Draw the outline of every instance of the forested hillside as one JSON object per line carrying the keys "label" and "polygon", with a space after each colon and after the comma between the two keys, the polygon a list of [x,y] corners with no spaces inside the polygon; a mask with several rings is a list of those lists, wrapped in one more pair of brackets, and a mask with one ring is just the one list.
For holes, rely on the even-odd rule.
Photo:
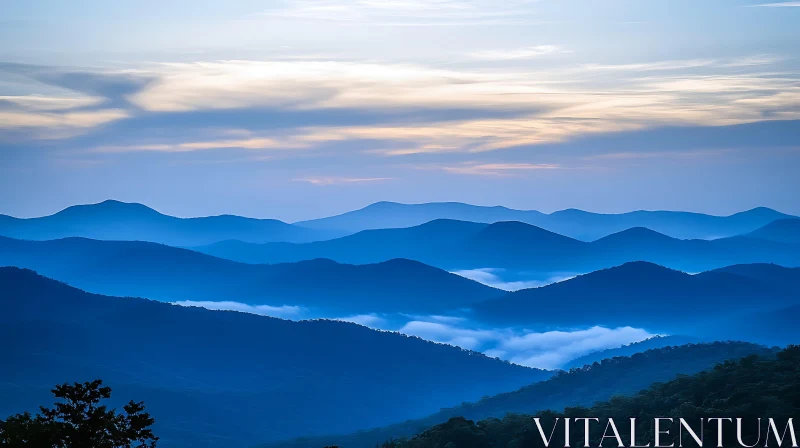
{"label": "forested hillside", "polygon": [[[800,347],[792,346],[772,356],[748,356],[736,361],[726,361],[708,370],[689,376],[683,375],[666,383],[654,385],[630,397],[615,397],[587,408],[573,407],[536,413],[547,432],[552,428],[556,418],[574,418],[597,417],[601,422],[590,426],[590,446],[598,446],[609,418],[614,419],[625,446],[630,446],[630,417],[636,417],[636,440],[637,444],[654,443],[654,417],[682,417],[698,432],[702,418],[743,418],[742,441],[749,446],[778,446],[773,436],[767,440],[767,418],[774,418],[779,433],[783,433],[787,420],[797,416],[800,409]],[[544,443],[530,415],[511,414],[501,419],[486,419],[476,423],[463,417],[454,417],[445,423],[433,427],[407,440],[400,439],[384,443],[381,448],[433,448],[451,446],[462,448],[541,447]],[[705,429],[704,446],[738,446],[735,427],[730,421],[719,442],[715,425]],[[572,426],[571,439],[575,446],[583,446],[583,424]],[[662,435],[662,446],[678,445],[677,426],[673,425],[671,435]],[[699,446],[685,433],[681,446],[690,447]],[[791,446],[792,442],[787,431],[783,446]],[[563,426],[560,434],[555,435],[556,440],[563,439]],[[757,418],[763,418],[760,429]]]}
{"label": "forested hillside", "polygon": [[524,387],[516,391],[488,397],[473,403],[464,403],[457,407],[445,409],[424,419],[413,420],[383,428],[359,432],[355,434],[308,438],[274,444],[273,447],[288,448],[311,448],[334,444],[347,448],[372,448],[377,444],[393,438],[415,434],[426,428],[454,417],[463,417],[474,420],[503,417],[508,413],[532,413],[547,409],[559,409],[569,406],[589,406],[617,395],[633,394],[653,384],[674,379],[676,375],[696,373],[729,359],[736,359],[753,354],[769,356],[775,352],[765,347],[741,342],[715,342],[706,344],[693,344],[649,350],[629,357],[618,357],[583,367],[561,372],[549,380]]}

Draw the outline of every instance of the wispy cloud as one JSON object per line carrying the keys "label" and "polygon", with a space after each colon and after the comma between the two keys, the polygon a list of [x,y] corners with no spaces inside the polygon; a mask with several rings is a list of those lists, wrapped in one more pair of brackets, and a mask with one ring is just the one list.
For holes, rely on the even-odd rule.
{"label": "wispy cloud", "polygon": [[635,63],[613,64],[585,64],[581,66],[581,70],[592,71],[644,72],[653,71],[678,71],[699,68],[725,68],[752,67],[772,64],[784,59],[775,55],[765,54],[761,55],[742,56],[738,58],[726,59],[698,59],[678,60],[658,61]]}
{"label": "wispy cloud", "polygon": [[289,139],[281,139],[261,137],[229,140],[224,139],[218,140],[197,141],[172,143],[146,144],[116,145],[106,145],[93,148],[91,152],[108,153],[133,152],[189,152],[216,149],[289,149],[306,148],[311,145],[297,140]]}
{"label": "wispy cloud", "polygon": [[[638,129],[662,125],[726,125],[771,119],[764,114],[765,105],[746,100],[773,98],[787,111],[795,106],[794,99],[785,94],[800,89],[800,80],[794,75],[763,72],[743,73],[737,70],[769,63],[773,60],[764,56],[721,61],[701,60],[653,62],[643,64],[595,65],[539,73],[445,70],[417,65],[330,61],[323,62],[305,61],[224,61],[209,63],[159,65],[149,76],[158,79],[130,98],[132,102],[148,111],[163,112],[265,107],[295,110],[335,110],[446,109],[470,108],[486,111],[502,111],[515,108],[530,111],[507,118],[479,118],[467,120],[404,124],[400,126],[320,126],[293,129],[293,145],[315,145],[327,142],[367,140],[397,143],[401,147],[383,150],[386,155],[455,151],[476,152],[526,145],[559,142],[578,136]],[[637,76],[620,79],[616,72],[632,72],[680,70],[693,67],[712,68],[719,73],[701,75]],[[597,76],[584,77],[597,71]]]}
{"label": "wispy cloud", "polygon": [[573,278],[576,274],[551,275],[543,279],[536,279],[505,281],[500,275],[504,273],[504,269],[490,268],[482,268],[480,269],[464,270],[451,272],[457,275],[470,279],[489,286],[507,291],[513,291],[544,286]]}
{"label": "wispy cloud", "polygon": [[528,171],[549,170],[559,169],[561,166],[557,164],[542,164],[520,163],[471,163],[467,162],[459,165],[449,166],[435,166],[434,168],[450,173],[466,175],[491,176],[506,176]]}
{"label": "wispy cloud", "polygon": [[47,128],[54,130],[69,128],[89,128],[125,118],[129,116],[126,111],[118,109],[112,109],[108,110],[88,111],[58,113],[28,112],[0,111],[0,128]]}
{"label": "wispy cloud", "polygon": [[437,342],[453,345],[472,350],[481,351],[488,355],[526,366],[549,369],[556,369],[573,359],[595,351],[618,347],[634,342],[638,342],[653,336],[647,331],[630,327],[611,328],[595,327],[583,330],[569,331],[528,332],[518,333],[509,329],[495,329],[471,328],[465,325],[456,325],[439,322],[417,320],[406,323],[399,331],[406,334]]}
{"label": "wispy cloud", "polygon": [[[263,111],[313,114],[318,123],[304,123],[300,120],[269,130],[253,125],[246,135],[225,135],[188,139],[185,134],[171,140],[148,136],[132,144],[107,144],[98,149],[103,152],[147,151],[184,152],[208,149],[290,149],[322,147],[336,142],[369,142],[366,152],[393,157],[424,153],[475,152],[562,142],[591,135],[675,125],[718,126],[769,120],[800,118],[800,76],[791,72],[766,71],[763,67],[779,59],[767,54],[719,60],[662,61],[614,65],[590,64],[537,71],[458,69],[374,61],[338,61],[281,60],[261,61],[228,60],[209,62],[153,64],[121,74],[134,90],[117,103],[136,106],[132,109],[104,109],[95,97],[76,94],[75,98],[48,99],[26,96],[2,98],[14,108],[0,108],[0,129],[86,129],[130,117],[159,113],[171,118],[182,114],[236,111],[255,117]],[[554,167],[541,165],[501,164],[449,167],[455,174],[498,175]],[[411,119],[388,122],[367,122],[366,116],[401,111],[438,111],[433,119]],[[354,123],[344,123],[334,118],[343,111],[355,111]],[[448,119],[448,111],[474,110],[474,116]],[[704,73],[680,72],[702,67]],[[148,82],[129,81],[138,75]]]}
{"label": "wispy cloud", "polygon": [[785,2],[769,3],[754,5],[749,5],[747,6],[754,7],[800,7],[800,1],[789,1]]}
{"label": "wispy cloud", "polygon": [[298,182],[304,182],[319,186],[368,183],[388,181],[394,180],[394,178],[384,177],[361,178],[355,177],[310,177],[306,178],[293,179]]}
{"label": "wispy cloud", "polygon": [[644,340],[654,336],[645,330],[629,327],[623,327],[612,329],[601,327],[593,327],[589,329],[569,332],[565,331],[555,331],[540,333],[529,333],[522,336],[515,336],[501,341],[496,349],[487,352],[487,354],[496,356],[523,365],[545,368],[556,368],[575,358],[595,351],[619,347],[623,345]]}
{"label": "wispy cloud", "polygon": [[723,157],[736,151],[732,149],[715,149],[711,150],[697,149],[692,150],[672,151],[630,152],[613,152],[595,155],[585,156],[584,159],[589,160],[632,160],[655,159],[664,159],[693,160],[705,158]]}
{"label": "wispy cloud", "polygon": [[336,318],[332,319],[340,321],[354,323],[375,329],[379,329],[384,328],[387,324],[387,320],[384,318],[376,314],[365,314],[361,315],[355,315],[346,317]]}
{"label": "wispy cloud", "polygon": [[501,61],[505,60],[528,59],[564,52],[564,50],[561,46],[549,45],[541,45],[508,50],[487,50],[471,52],[467,54],[469,57],[480,60],[496,60]]}
{"label": "wispy cloud", "polygon": [[76,97],[58,97],[30,94],[32,95],[4,96],[0,96],[0,108],[4,102],[19,106],[21,108],[34,111],[56,111],[73,109],[96,105],[100,104],[105,100],[101,97],[78,96]]}
{"label": "wispy cloud", "polygon": [[286,306],[250,305],[232,301],[222,301],[218,302],[206,301],[179,301],[173,303],[174,305],[190,307],[196,307],[205,308],[211,310],[218,310],[237,311],[273,317],[296,320],[301,318],[306,309],[298,306]]}
{"label": "wispy cloud", "polygon": [[[463,316],[431,315],[382,315],[371,313],[329,319],[354,323],[378,330],[394,331],[428,340],[482,352],[488,355],[526,366],[549,369],[559,368],[572,359],[594,351],[617,347],[649,338],[653,335],[644,330],[628,327],[613,328],[596,327],[585,329],[541,332],[517,329],[484,327]],[[173,305],[243,312],[292,320],[298,320],[324,317],[309,315],[309,310],[300,306],[284,306],[250,305],[232,301],[180,301]]]}
{"label": "wispy cloud", "polygon": [[334,22],[346,24],[354,22],[362,26],[435,26],[480,25],[511,23],[520,23],[529,19],[532,12],[530,0],[511,0],[501,3],[484,0],[468,0],[464,1],[448,0],[358,0],[347,2],[331,0],[301,0],[287,3],[265,12],[261,16]]}
{"label": "wispy cloud", "polygon": [[439,322],[417,321],[412,321],[405,324],[398,332],[423,338],[432,341],[456,346],[471,350],[478,350],[489,341],[495,340],[501,337],[500,333],[494,330],[487,330],[463,328]]}

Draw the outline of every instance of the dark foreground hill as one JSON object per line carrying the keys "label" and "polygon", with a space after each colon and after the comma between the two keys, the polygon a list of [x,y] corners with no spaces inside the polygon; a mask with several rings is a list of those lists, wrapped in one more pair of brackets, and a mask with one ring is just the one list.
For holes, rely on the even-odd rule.
{"label": "dark foreground hill", "polygon": [[773,221],[792,217],[771,209],[761,207],[727,216],[715,216],[698,213],[671,211],[638,211],[620,214],[603,214],[571,209],[546,214],[533,210],[516,210],[503,207],[485,207],[453,202],[447,203],[405,204],[389,202],[379,202],[361,209],[330,217],[296,223],[304,227],[332,230],[350,233],[372,229],[410,227],[438,219],[446,219],[488,223],[507,221],[519,221],[540,227],[557,233],[586,241],[591,241],[610,234],[634,227],[646,227],[677,238],[695,238],[706,239],[737,235],[755,230]]}
{"label": "dark foreground hill", "polygon": [[314,434],[341,433],[427,415],[443,407],[516,388],[551,376],[549,372],[517,366],[475,353],[394,333],[374,331],[358,325],[332,321],[288,321],[241,313],[188,308],[142,299],[109,297],[90,294],[18,268],[0,268],[0,336],[5,342],[0,371],[0,418],[50,402],[49,388],[58,383],[102,378],[119,400],[143,400],[157,422],[157,432],[163,439],[165,447],[239,447],[254,443]]}
{"label": "dark foreground hill", "polygon": [[142,204],[109,200],[102,203],[72,206],[52,215],[42,217],[23,219],[0,215],[0,235],[19,239],[46,240],[70,237],[82,237],[105,240],[137,240],[184,246],[209,244],[219,241],[231,239],[259,243],[274,241],[306,242],[341,235],[320,230],[314,230],[272,219],[256,219],[230,215],[190,218],[179,218],[162,214]]}
{"label": "dark foreground hill", "polygon": [[[473,305],[476,316],[485,321],[497,324],[555,327],[582,325],[604,325],[608,326],[631,325],[640,326],[652,331],[693,336],[708,336],[704,330],[714,322],[736,317],[746,319],[754,313],[768,312],[800,304],[800,294],[796,288],[800,283],[800,269],[791,269],[773,265],[756,265],[733,267],[730,272],[724,269],[691,275],[646,262],[634,262],[584,275],[552,285],[509,293],[503,297]],[[782,334],[791,342],[800,334]]]}
{"label": "dark foreground hill", "polygon": [[647,261],[689,272],[697,272],[735,264],[754,263],[775,263],[787,266],[800,266],[800,244],[790,241],[774,241],[767,239],[739,236],[714,240],[686,240],[678,239],[641,227],[630,228],[589,243],[570,238],[532,225],[516,221],[487,224],[450,220],[437,220],[409,228],[369,230],[337,239],[301,244],[280,243],[252,244],[239,241],[224,241],[194,249],[208,254],[245,263],[270,263],[291,262],[319,258],[331,259],[339,262],[360,264],[380,262],[395,258],[407,258],[452,271],[485,268],[499,268],[537,273],[562,272],[582,273],[634,261]]}
{"label": "dark foreground hill", "polygon": [[335,444],[348,448],[370,448],[387,440],[416,434],[431,426],[455,417],[463,417],[474,420],[490,418],[500,418],[509,413],[532,413],[547,409],[560,409],[566,406],[588,406],[616,395],[632,394],[657,382],[672,380],[679,374],[692,374],[711,367],[720,362],[754,354],[768,355],[774,352],[765,347],[747,343],[733,342],[717,342],[708,344],[693,344],[649,350],[629,357],[616,357],[582,368],[560,373],[549,380],[524,387],[516,391],[485,398],[477,402],[464,404],[441,411],[428,417],[367,431],[346,435],[306,438],[267,445],[276,448],[314,448]]}
{"label": "dark foreground hill", "polygon": [[476,301],[499,296],[503,292],[453,274],[411,260],[392,260],[378,264],[357,266],[340,264],[329,260],[311,260],[298,263],[271,265],[251,265],[224,260],[188,250],[153,243],[104,241],[75,238],[47,241],[24,241],[0,237],[0,266],[14,266],[31,269],[84,290],[109,295],[146,297],[162,301],[231,301],[257,305],[310,307],[313,315],[342,317],[346,314],[384,312],[431,313],[464,307]]}
{"label": "dark foreground hill", "polygon": [[[537,413],[543,428],[553,428],[556,418],[577,418],[596,417],[600,420],[591,425],[587,446],[601,446],[602,437],[609,418],[615,421],[624,446],[632,446],[630,418],[636,417],[636,444],[654,443],[654,417],[683,417],[702,440],[702,446],[793,446],[796,432],[785,431],[787,424],[800,412],[800,390],[797,386],[797,379],[800,374],[800,347],[792,346],[772,356],[749,356],[736,361],[724,362],[711,369],[689,376],[680,376],[666,383],[653,385],[630,397],[616,397],[588,408],[572,407]],[[444,423],[430,428],[410,439],[386,442],[383,448],[431,448],[449,446],[484,448],[503,447],[541,447],[545,445],[530,415],[509,415],[502,419],[486,419],[476,423],[463,417],[455,417]],[[663,446],[678,446],[695,447],[699,445],[684,431],[681,443],[677,424],[673,424],[669,435],[662,436]],[[583,424],[572,425],[571,440],[578,446],[584,446]],[[710,422],[701,427],[701,419],[728,418],[728,426],[723,425],[722,440],[718,440],[716,423]],[[736,418],[741,418],[743,423],[741,433],[737,435]],[[563,444],[563,422],[556,440]],[[775,432],[769,431],[769,419],[774,419]],[[775,431],[784,438],[782,445],[776,441]]]}

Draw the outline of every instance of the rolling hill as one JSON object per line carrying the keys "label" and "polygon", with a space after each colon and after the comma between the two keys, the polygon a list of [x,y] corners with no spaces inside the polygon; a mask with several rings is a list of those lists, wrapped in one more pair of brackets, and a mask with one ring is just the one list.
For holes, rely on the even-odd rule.
{"label": "rolling hill", "polygon": [[498,268],[536,273],[561,272],[584,273],[633,261],[647,261],[690,272],[696,272],[742,263],[776,263],[788,266],[800,266],[800,245],[746,237],[733,237],[714,240],[679,240],[642,227],[631,228],[588,243],[567,237],[522,222],[502,222],[487,224],[448,220],[436,220],[411,228],[370,230],[336,239],[303,244],[271,243],[258,245],[234,241],[227,241],[196,248],[199,252],[246,263],[268,263],[291,262],[319,258],[326,258],[345,263],[374,263],[396,258],[412,259],[450,271],[489,268]]}
{"label": "rolling hill", "polygon": [[396,259],[377,264],[353,266],[320,259],[288,264],[254,265],[233,262],[195,252],[154,243],[103,241],[75,238],[46,241],[25,241],[0,237],[0,266],[14,266],[36,270],[42,274],[88,291],[109,295],[140,296],[162,301],[230,301],[254,305],[309,307],[309,316],[343,317],[350,314],[381,312],[434,313],[465,307],[472,303],[501,295],[501,291],[415,261]]}
{"label": "rolling hill", "polygon": [[532,210],[516,210],[503,207],[489,207],[450,202],[444,203],[404,204],[389,202],[379,202],[361,209],[330,217],[295,223],[303,227],[353,233],[364,230],[415,226],[437,219],[443,219],[490,223],[506,221],[518,221],[541,227],[550,231],[582,240],[589,241],[634,227],[646,227],[673,237],[685,239],[706,239],[737,235],[753,231],[775,220],[793,217],[767,208],[761,207],[727,216],[716,216],[698,213],[663,211],[638,211],[620,214],[602,214],[570,209],[547,214]]}
{"label": "rolling hill", "polygon": [[259,243],[279,241],[306,242],[341,235],[318,230],[309,229],[272,219],[255,219],[229,215],[192,218],[179,218],[162,214],[141,204],[110,200],[95,204],[72,206],[52,215],[42,217],[22,219],[0,214],[0,235],[18,239],[35,240],[48,240],[69,237],[83,237],[102,240],[139,240],[179,246],[203,245],[230,239]]}
{"label": "rolling hill", "polygon": [[746,235],[752,238],[757,238],[779,242],[796,244],[800,243],[800,219],[795,218],[793,219],[783,219],[774,221]]}
{"label": "rolling hill", "polygon": [[[550,446],[538,432],[532,416],[539,417],[543,428],[552,428],[557,418],[571,419],[598,416],[597,425],[573,425],[569,431],[570,439],[584,446],[602,446],[612,434],[606,430],[611,420],[616,421],[613,432],[620,437],[619,446],[753,446],[776,447],[796,444],[792,420],[800,409],[797,379],[800,374],[800,347],[792,346],[776,352],[749,356],[720,363],[695,375],[682,375],[665,383],[657,383],[631,396],[617,396],[589,406],[554,408],[532,414],[508,414],[501,419],[491,418],[477,422],[458,416],[424,431],[411,438],[388,441],[379,446],[383,448],[435,448],[445,446],[468,446],[476,448],[507,446],[545,447]],[[662,443],[658,443],[659,424],[653,419],[658,416],[683,417],[699,436],[696,441],[677,430],[673,423],[671,435],[661,420]],[[702,421],[714,424],[710,419],[719,417],[738,422],[734,430],[725,430],[721,424],[718,431],[703,430]],[[562,444],[569,445],[563,433],[554,437]],[[778,428],[787,428],[782,435]]]}
{"label": "rolling hill", "polygon": [[[517,366],[475,353],[390,332],[379,332],[354,324],[332,321],[289,321],[243,313],[189,308],[142,299],[101,296],[87,293],[21,268],[0,268],[0,337],[14,343],[5,345],[0,371],[0,416],[31,409],[50,402],[49,388],[58,383],[102,378],[114,391],[117,406],[131,399],[144,401],[157,422],[156,430],[165,447],[241,447],[254,443],[313,434],[348,432],[424,416],[447,406],[514,389],[550,377],[549,372]],[[426,394],[418,393],[422,384]]]}
{"label": "rolling hill", "polygon": [[303,438],[266,445],[262,448],[313,448],[334,445],[350,448],[370,448],[391,439],[409,436],[454,417],[463,417],[469,419],[501,418],[510,413],[532,413],[548,409],[558,409],[568,406],[589,406],[595,403],[618,395],[633,394],[655,383],[671,380],[678,375],[692,374],[709,368],[720,362],[754,354],[771,355],[774,351],[758,345],[736,342],[717,342],[708,344],[693,344],[648,350],[631,356],[606,359],[597,364],[560,373],[549,380],[527,386],[515,391],[484,398],[479,401],[448,408],[424,418],[351,434]]}
{"label": "rolling hill", "polygon": [[512,221],[531,222],[539,220],[544,214],[535,210],[527,211],[515,210],[500,206],[477,206],[463,203],[453,202],[413,204],[404,204],[393,202],[383,201],[372,204],[360,209],[334,216],[299,222],[295,224],[314,229],[329,229],[350,233],[354,233],[365,230],[412,227],[436,220],[448,220],[465,221],[479,223],[491,223],[503,221]]}
{"label": "rolling hill", "polygon": [[687,239],[708,239],[732,236],[752,232],[774,221],[796,217],[762,207],[728,216],[715,216],[696,213],[664,211],[641,211],[619,214],[601,214],[572,209],[546,214],[536,211],[515,210],[503,207],[485,207],[453,202],[447,203],[408,204],[380,202],[361,209],[330,217],[290,224],[272,219],[256,219],[230,215],[189,218],[179,218],[162,214],[142,204],[108,200],[101,203],[71,206],[53,215],[23,219],[0,214],[0,235],[19,239],[46,240],[70,237],[82,237],[105,240],[134,240],[155,242],[176,246],[200,246],[228,240],[236,240],[253,243],[284,242],[300,243],[341,237],[365,230],[414,227],[431,221],[443,219],[489,224],[498,222],[517,221],[540,227],[549,231],[584,241],[590,241],[634,227],[645,227],[676,238]]}
{"label": "rolling hill", "polygon": [[[594,272],[551,285],[509,293],[501,298],[475,304],[472,309],[480,319],[495,324],[532,326],[544,328],[589,325],[619,326],[632,325],[645,328],[651,331],[692,336],[708,336],[697,332],[699,325],[755,312],[766,312],[800,304],[800,295],[792,285],[800,284],[800,269],[792,269],[757,265],[736,267],[737,274],[724,269],[691,275],[646,262],[633,262],[619,266]],[[784,280],[777,282],[763,280],[775,276],[778,271]],[[764,271],[773,272],[768,277]]]}
{"label": "rolling hill", "polygon": [[579,368],[601,362],[606,359],[618,357],[629,357],[649,350],[667,347],[673,347],[691,344],[696,344],[702,341],[698,338],[694,337],[674,335],[675,336],[655,336],[642,341],[620,346],[622,347],[608,349],[590,353],[572,360],[565,365],[564,369]]}

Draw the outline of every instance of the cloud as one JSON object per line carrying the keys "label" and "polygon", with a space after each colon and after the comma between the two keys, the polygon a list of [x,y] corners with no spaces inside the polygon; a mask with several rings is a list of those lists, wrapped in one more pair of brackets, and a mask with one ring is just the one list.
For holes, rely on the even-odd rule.
{"label": "cloud", "polygon": [[[175,113],[205,110],[276,108],[291,111],[384,110],[483,110],[487,115],[514,109],[514,116],[495,118],[474,118],[393,124],[296,126],[279,136],[259,136],[256,144],[293,147],[311,147],[333,142],[371,142],[375,147],[368,152],[392,156],[446,152],[479,152],[522,146],[556,143],[587,135],[637,130],[668,125],[722,126],[767,120],[800,118],[794,93],[800,91],[800,81],[794,74],[740,71],[776,61],[768,56],[754,56],[722,61],[710,60],[669,61],[614,65],[586,65],[581,67],[532,73],[503,70],[485,71],[442,69],[415,64],[338,61],[224,61],[197,63],[158,64],[146,75],[154,80],[129,99],[146,111]],[[697,66],[715,70],[715,74],[625,77],[617,72],[686,70]],[[772,107],[782,108],[779,117],[767,114]],[[481,170],[455,167],[453,172],[475,172]],[[496,173],[510,170],[499,166],[485,171]],[[221,143],[227,145],[247,143],[235,141]]]}
{"label": "cloud", "polygon": [[97,105],[103,102],[103,97],[56,97],[32,94],[30,95],[8,96],[0,96],[0,109],[4,103],[15,105],[24,110],[37,111],[55,111],[82,108],[89,106]]}
{"label": "cloud", "polygon": [[474,163],[466,162],[458,165],[444,166],[438,166],[432,167],[450,173],[467,175],[490,176],[507,176],[516,173],[528,171],[561,169],[561,166],[557,164],[542,164],[520,163]]}
{"label": "cloud", "polygon": [[495,330],[481,330],[461,328],[439,322],[417,321],[412,321],[405,324],[399,331],[404,334],[420,337],[424,339],[436,342],[448,344],[471,350],[479,350],[483,345],[489,341],[497,340],[501,337],[499,332]]}
{"label": "cloud", "polygon": [[660,61],[637,63],[613,64],[582,64],[581,70],[589,71],[632,72],[665,71],[674,71],[699,68],[723,68],[752,67],[772,64],[780,61],[784,59],[773,55],[761,55],[747,56],[731,59],[724,60],[712,59],[700,59],[678,60]]}
{"label": "cloud", "polygon": [[587,160],[631,160],[654,159],[663,159],[694,160],[704,158],[711,158],[723,156],[736,152],[734,149],[715,149],[711,150],[697,149],[699,150],[677,151],[625,152],[615,152],[596,155],[590,155],[583,158]]}
{"label": "cloud", "polygon": [[346,317],[337,318],[331,319],[340,321],[354,323],[376,329],[386,328],[387,323],[386,319],[375,314],[364,314],[362,315],[357,315]]}
{"label": "cloud", "polygon": [[[371,313],[358,315],[330,318],[338,321],[355,323],[378,330],[395,331],[427,340],[482,352],[488,355],[526,366],[549,369],[559,368],[570,360],[594,351],[617,347],[646,339],[653,336],[644,330],[627,327],[613,329],[597,327],[582,330],[537,332],[507,328],[485,328],[462,316],[430,315],[381,315]],[[299,306],[250,305],[232,301],[181,301],[172,303],[179,306],[200,307],[212,310],[229,310],[293,320],[311,319],[306,308]]]}
{"label": "cloud", "polygon": [[56,139],[72,137],[87,132],[91,128],[123,119],[129,116],[127,111],[119,109],[103,109],[88,111],[48,111],[36,110],[8,111],[0,110],[0,131],[5,130],[24,132],[28,138],[45,139],[51,138]]}
{"label": "cloud", "polygon": [[465,317],[457,316],[435,315],[403,315],[412,320],[417,320],[429,322],[440,322],[450,324],[454,324],[467,322],[469,320]]}
{"label": "cloud", "polygon": [[790,1],[786,2],[770,3],[754,5],[748,5],[751,7],[800,7],[800,1]]}
{"label": "cloud", "polygon": [[[438,153],[475,153],[509,148],[559,143],[583,137],[672,126],[717,126],[800,118],[800,79],[796,73],[767,71],[763,68],[779,59],[768,54],[720,60],[659,61],[613,65],[595,64],[551,68],[532,72],[499,67],[490,70],[393,63],[384,61],[302,60],[224,60],[205,62],[148,64],[132,70],[68,77],[43,75],[44,68],[36,69],[36,79],[47,79],[60,89],[74,88],[73,95],[38,99],[33,96],[5,97],[0,102],[14,107],[0,110],[3,129],[51,129],[70,136],[69,129],[81,133],[114,121],[149,126],[155,131],[142,137],[141,132],[126,132],[125,125],[114,124],[130,142],[117,143],[120,133],[108,133],[98,146],[100,152],[156,151],[181,152],[209,149],[288,149],[327,148],[339,143],[360,144],[363,153],[391,156]],[[554,168],[530,163],[442,165],[442,169],[455,174],[501,175],[528,170]],[[243,127],[248,135],[201,135],[225,125]],[[102,87],[85,87],[97,78]],[[109,109],[108,103],[125,107]]]}
{"label": "cloud", "polygon": [[557,275],[538,280],[527,280],[505,281],[498,275],[504,271],[503,269],[489,268],[455,271],[452,273],[478,282],[489,286],[507,291],[513,291],[544,286],[572,278],[576,275]]}
{"label": "cloud", "polygon": [[213,301],[180,301],[172,303],[175,305],[190,307],[199,307],[211,310],[223,310],[236,311],[273,317],[295,320],[300,319],[303,314],[306,310],[302,307],[296,306],[288,306],[250,305],[237,302],[229,301],[211,302]]}
{"label": "cloud", "polygon": [[556,368],[577,357],[596,351],[617,347],[634,342],[638,342],[654,336],[645,330],[628,327],[623,327],[612,329],[601,327],[593,327],[589,329],[569,332],[563,331],[554,331],[542,333],[530,333],[520,336],[515,336],[502,340],[497,347],[486,353],[494,355],[518,364],[543,368]]}
{"label": "cloud", "polygon": [[141,144],[125,145],[104,145],[93,148],[91,152],[108,153],[131,152],[146,152],[150,151],[161,152],[189,152],[216,149],[289,149],[309,148],[309,144],[297,140],[261,137],[252,137],[254,138],[236,139],[231,140],[229,139],[183,142],[179,143]]}
{"label": "cloud", "polygon": [[596,351],[619,347],[634,342],[638,342],[653,336],[647,331],[630,327],[623,327],[611,329],[597,326],[585,330],[536,332],[501,329],[469,328],[467,322],[452,324],[427,320],[414,320],[407,323],[397,331],[402,333],[441,343],[449,344],[471,350],[480,351],[488,355],[526,366],[548,369],[556,369],[575,358]]}
{"label": "cloud", "polygon": [[530,0],[510,0],[500,3],[484,0],[359,0],[348,2],[328,0],[301,0],[285,3],[281,6],[264,12],[261,16],[268,17],[334,22],[342,24],[357,24],[361,26],[445,26],[468,25],[490,25],[518,23],[528,20],[532,12],[529,6]]}
{"label": "cloud", "polygon": [[313,177],[309,178],[305,178],[295,179],[295,181],[309,183],[313,185],[321,186],[349,184],[371,183],[394,180],[394,178],[381,177],[367,178],[330,177]]}
{"label": "cloud", "polygon": [[562,46],[548,45],[533,46],[509,50],[488,50],[472,52],[467,54],[470,58],[481,60],[506,60],[529,59],[564,52]]}

